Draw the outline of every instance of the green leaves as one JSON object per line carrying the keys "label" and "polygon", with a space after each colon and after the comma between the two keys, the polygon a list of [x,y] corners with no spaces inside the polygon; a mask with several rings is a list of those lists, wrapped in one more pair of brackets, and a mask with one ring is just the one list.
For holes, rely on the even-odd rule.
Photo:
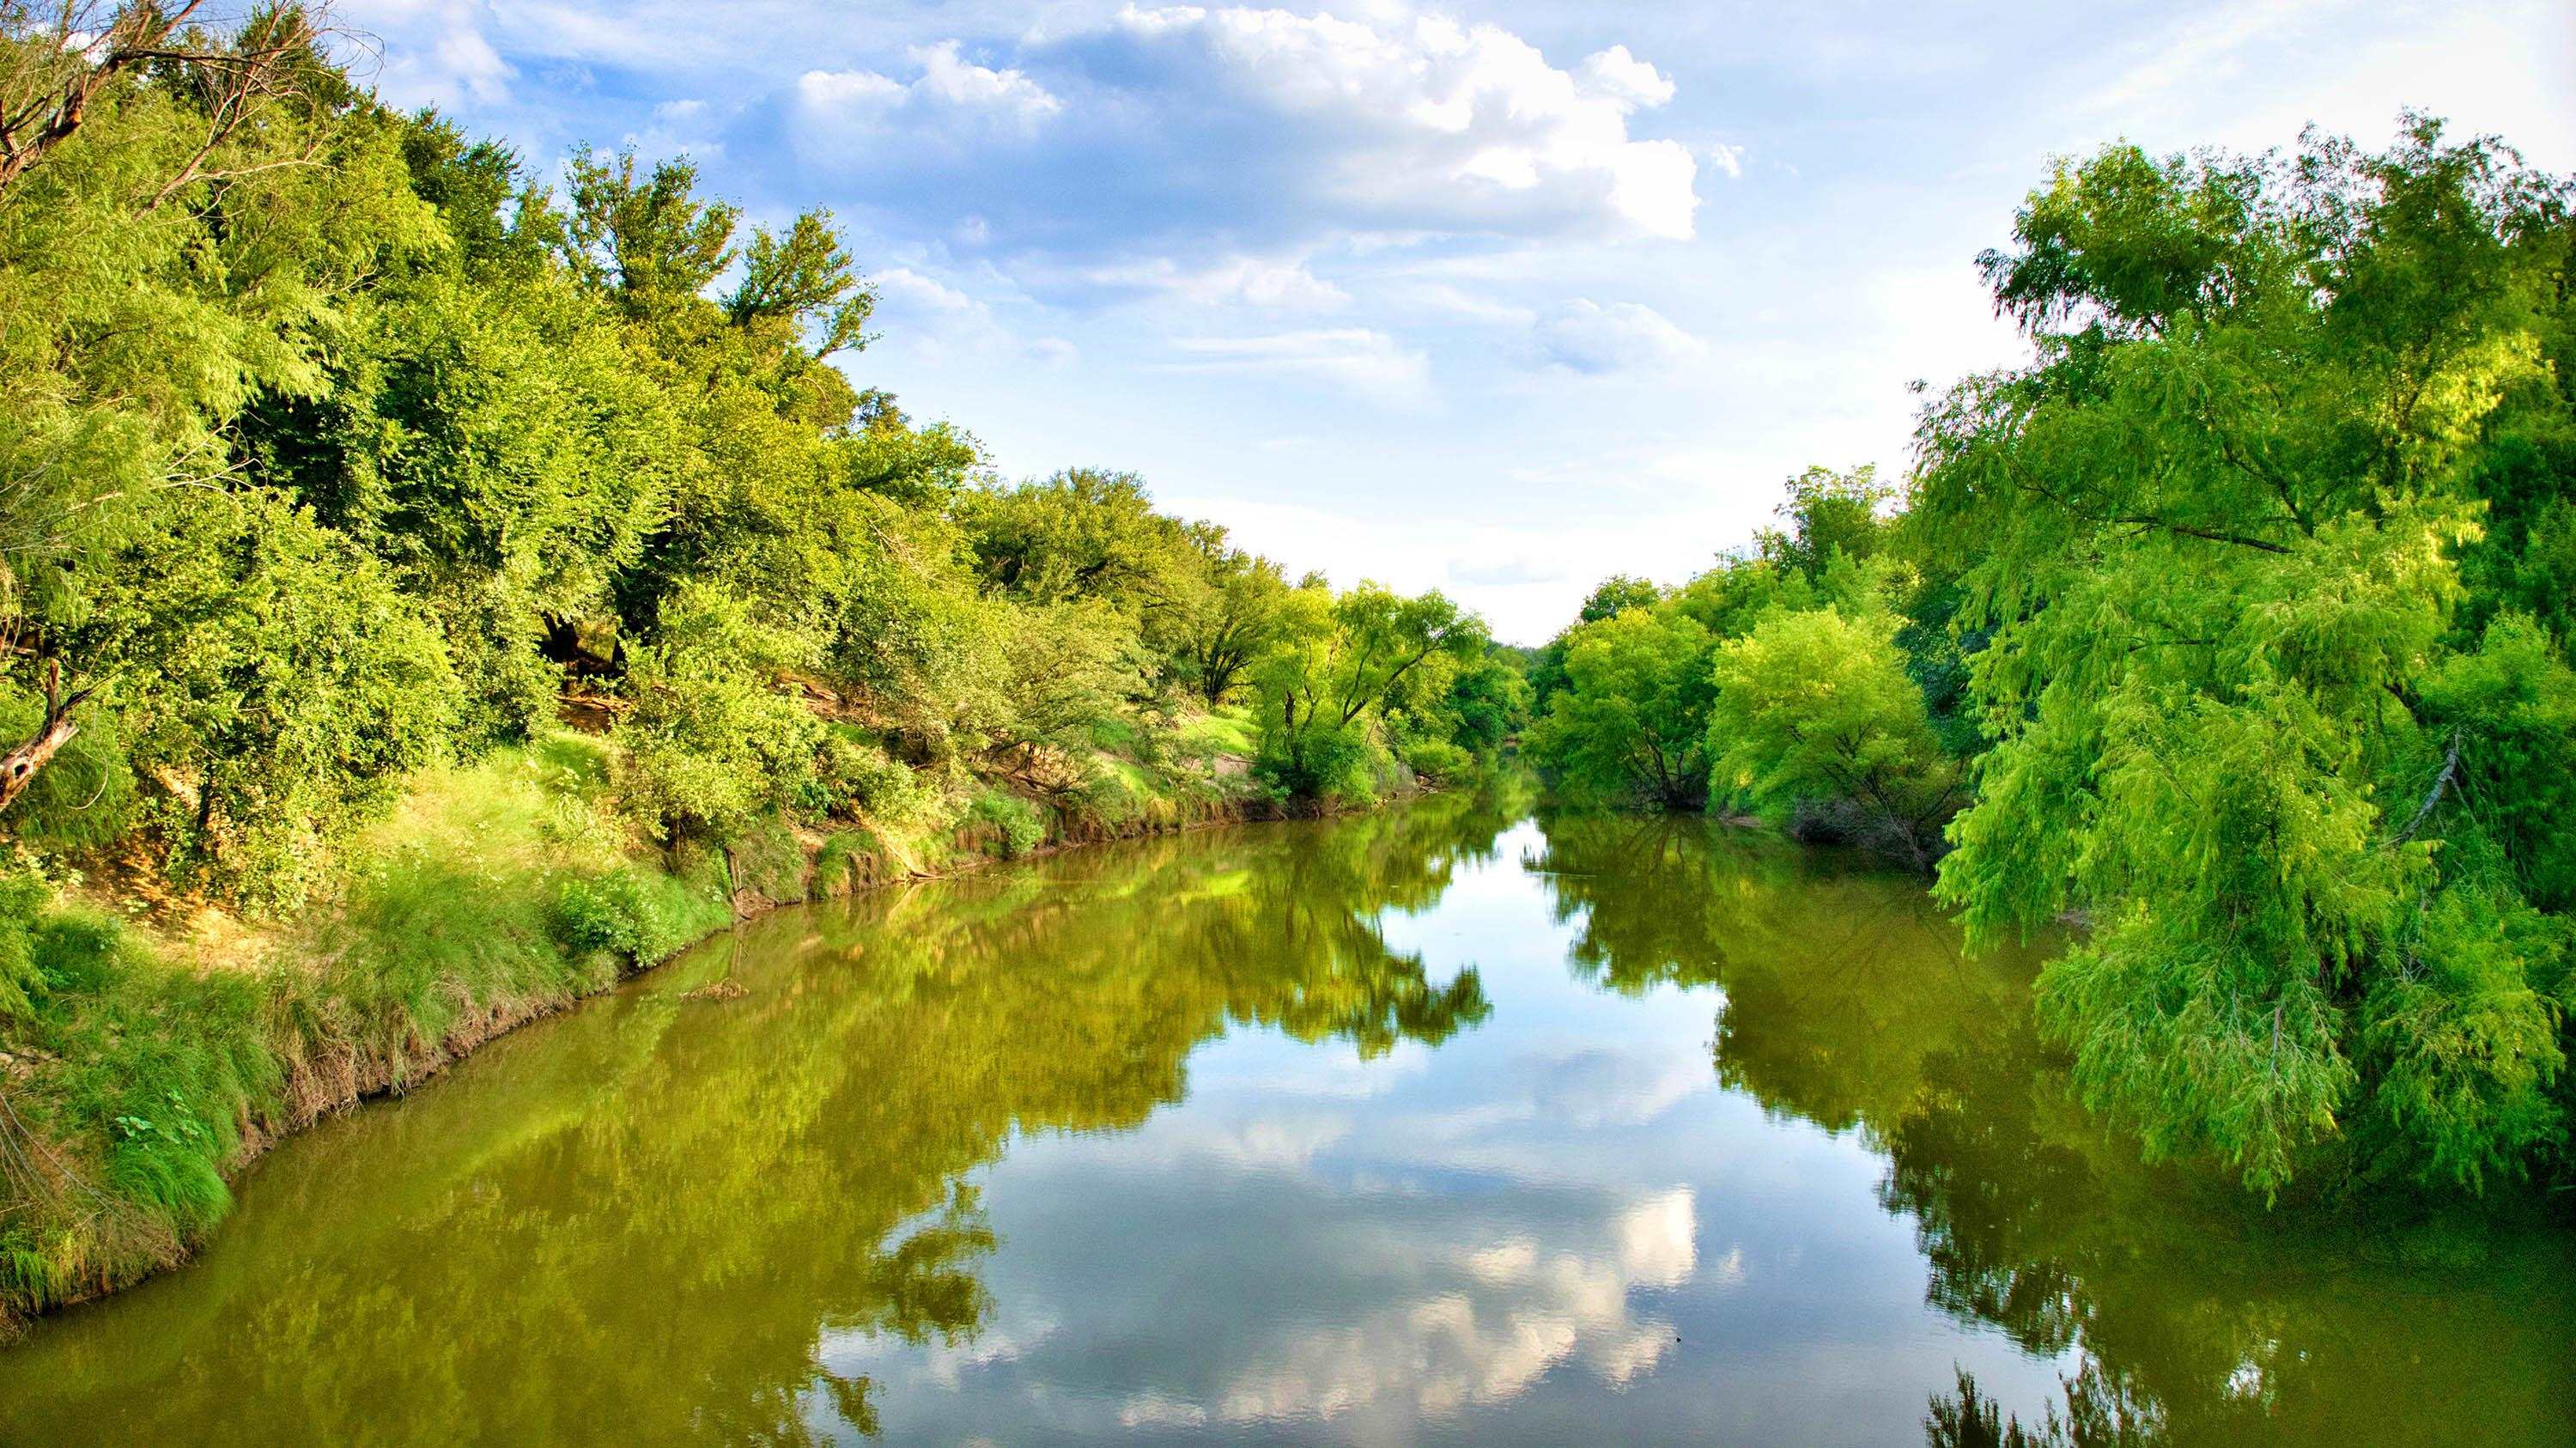
{"label": "green leaves", "polygon": [[1567,635],[1564,662],[1565,685],[1530,731],[1528,753],[1569,794],[1616,800],[1632,799],[1669,808],[1696,808],[1707,796],[1712,643],[1709,631],[1674,601],[1647,608],[1633,608],[1577,628]]}
{"label": "green leaves", "polygon": [[2497,617],[2472,584],[2521,576],[2494,555],[2479,479],[2503,481],[2526,548],[2543,483],[2529,470],[2528,438],[2566,429],[2566,395],[2531,384],[2568,304],[2540,275],[2561,256],[2566,185],[2516,174],[2486,142],[2450,148],[2420,122],[2388,156],[2317,140],[2295,164],[2151,161],[2120,148],[2060,174],[2021,214],[2019,252],[1985,259],[2000,303],[2034,332],[2036,366],[1967,383],[1925,412],[1916,523],[1932,554],[1961,566],[1962,622],[1994,630],[1970,677],[1993,748],[1978,764],[1978,801],[1953,823],[1938,890],[1987,937],[2077,908],[2097,922],[2092,938],[2045,969],[2042,1014],[2073,1047],[2087,1100],[2137,1124],[2151,1154],[2211,1153],[2271,1193],[2347,1142],[2365,1169],[2469,1186],[2523,1170],[2564,1128],[2559,1004],[2569,867],[2562,809],[2576,752],[2563,640],[2510,612],[2472,640],[2457,617]]}
{"label": "green leaves", "polygon": [[1337,598],[1316,578],[1289,593],[1277,609],[1274,642],[1250,670],[1260,694],[1258,770],[1278,787],[1300,799],[1369,798],[1377,792],[1378,765],[1388,757],[1374,731],[1408,703],[1411,685],[1482,657],[1489,641],[1484,622],[1436,592],[1407,597],[1367,581]]}
{"label": "green leaves", "polygon": [[1853,616],[1830,607],[1770,615],[1746,635],[1718,646],[1712,666],[1715,692],[1708,725],[1713,795],[1732,796],[1774,821],[1859,840],[1928,870],[1938,851],[1940,827],[1960,801],[1960,772],[1933,735],[1922,698],[1893,642],[1900,621],[1883,609],[1868,609]]}

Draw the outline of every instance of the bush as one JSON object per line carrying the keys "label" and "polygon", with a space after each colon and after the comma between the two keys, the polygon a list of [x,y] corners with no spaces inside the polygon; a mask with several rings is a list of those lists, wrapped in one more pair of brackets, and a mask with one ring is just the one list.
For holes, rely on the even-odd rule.
{"label": "bush", "polygon": [[556,939],[568,953],[579,955],[605,951],[630,966],[651,963],[673,952],[696,937],[698,924],[677,898],[673,881],[628,866],[601,876],[565,880],[557,891],[551,922]]}
{"label": "bush", "polygon": [[1321,723],[1298,735],[1265,726],[1253,768],[1256,778],[1288,798],[1364,802],[1375,798],[1373,750],[1362,728],[1355,724],[1335,726]]}
{"label": "bush", "polygon": [[802,703],[771,686],[794,652],[792,640],[750,622],[740,601],[694,584],[662,604],[656,643],[639,647],[628,683],[637,703],[615,732],[627,751],[616,781],[631,810],[665,842],[737,839],[762,816],[782,808],[819,805],[817,768],[826,736],[825,726]]}
{"label": "bush", "polygon": [[1407,743],[1399,753],[1400,761],[1417,776],[1441,780],[1458,780],[1472,775],[1476,767],[1475,758],[1469,751],[1453,743],[1441,740],[1425,739]]}
{"label": "bush", "polygon": [[1017,858],[1038,847],[1046,838],[1046,827],[1037,807],[1024,798],[995,790],[980,794],[970,806],[964,821],[965,827],[979,834],[988,834],[999,846],[1003,859]]}
{"label": "bush", "polygon": [[825,798],[822,812],[840,818],[868,817],[889,821],[907,820],[919,802],[921,790],[915,771],[890,756],[881,745],[843,726],[833,726],[825,738],[819,755],[817,779]]}

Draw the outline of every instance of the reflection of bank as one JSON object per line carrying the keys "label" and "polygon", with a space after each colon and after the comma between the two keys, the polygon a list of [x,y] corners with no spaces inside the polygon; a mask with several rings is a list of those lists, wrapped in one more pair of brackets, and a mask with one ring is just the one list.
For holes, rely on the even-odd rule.
{"label": "reflection of bank", "polygon": [[[1623,995],[1683,984],[1722,991],[1711,1049],[1718,1080],[1777,1113],[1857,1136],[1886,1163],[1879,1204],[1913,1226],[1929,1304],[1967,1327],[1998,1331],[2026,1355],[2060,1369],[2060,1418],[2021,1417],[2030,1448],[2074,1443],[2576,1441],[2564,1342],[2569,1302],[2563,1291],[2516,1303],[2528,1283],[2569,1282],[2576,1258],[2545,1229],[2374,1220],[2365,1229],[2336,1212],[2248,1203],[2232,1178],[2141,1163],[2135,1142],[2074,1102],[2065,1060],[2039,1037],[2028,986],[2044,947],[1970,957],[1916,881],[1835,853],[1796,849],[1703,821],[1569,815],[1545,819],[1546,847],[1523,861],[1577,931],[1572,953],[1577,973]],[[2014,1420],[1965,1377],[1934,1392],[1928,1416],[1935,1443],[1999,1443]],[[2425,1408],[2424,1392],[2478,1383],[2475,1428]]]}
{"label": "reflection of bank", "polygon": [[[818,1362],[817,1343],[847,1335],[931,1353],[988,1339],[995,1232],[969,1181],[1016,1137],[1130,1129],[1185,1095],[1185,1063],[1196,1047],[1245,1021],[1374,1053],[1471,1029],[1487,1012],[1472,970],[1428,981],[1419,959],[1389,951],[1372,923],[1384,911],[1436,900],[1457,862],[1478,857],[1504,822],[1464,798],[1325,824],[1263,826],[1084,851],[968,880],[877,893],[755,920],[620,992],[500,1043],[430,1090],[286,1143],[255,1175],[223,1240],[189,1271],[56,1324],[0,1361],[0,1438],[16,1441],[344,1442],[436,1433],[451,1441],[809,1441],[816,1424],[868,1428],[890,1407],[880,1382]],[[689,988],[728,973],[744,993],[721,1001],[685,1000]]]}

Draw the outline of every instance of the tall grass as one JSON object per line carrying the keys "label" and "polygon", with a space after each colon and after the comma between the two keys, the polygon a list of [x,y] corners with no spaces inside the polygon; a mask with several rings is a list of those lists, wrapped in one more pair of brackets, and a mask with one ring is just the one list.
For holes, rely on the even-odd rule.
{"label": "tall grass", "polygon": [[107,913],[75,904],[47,909],[30,932],[36,1000],[10,1042],[42,1067],[6,1084],[10,1109],[0,1115],[0,1322],[105,1289],[170,1261],[230,1207],[224,1172],[251,1146],[369,1092],[405,1087],[495,1031],[589,992],[727,923],[733,917],[718,870],[672,872],[629,855],[624,832],[605,806],[606,752],[597,742],[561,735],[423,777],[395,812],[361,841],[337,902],[279,933],[263,967],[197,959],[180,943],[155,941]]}
{"label": "tall grass", "polygon": [[1017,857],[1048,843],[1172,828],[1240,811],[1249,780],[1210,761],[1251,751],[1250,720],[1230,711],[1194,720],[1171,755],[1100,749],[1090,786],[1040,805],[1002,788],[927,786],[911,774],[832,835],[812,839],[774,821],[721,848],[667,854],[646,846],[615,805],[611,746],[564,732],[417,777],[398,806],[354,844],[334,896],[292,922],[195,934],[133,921],[0,873],[0,1112],[0,1334],[38,1310],[106,1291],[173,1262],[230,1208],[226,1173],[266,1141],[373,1092],[403,1089],[496,1032],[597,989],[729,923],[738,905],[794,900],[960,865],[977,856]]}

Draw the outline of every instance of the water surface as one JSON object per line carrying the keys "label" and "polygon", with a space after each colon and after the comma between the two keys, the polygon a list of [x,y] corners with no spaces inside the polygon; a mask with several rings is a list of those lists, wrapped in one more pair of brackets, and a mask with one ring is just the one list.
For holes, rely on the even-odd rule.
{"label": "water surface", "polygon": [[[1688,821],[1526,817],[1452,797],[1370,818],[1201,833],[769,916],[594,1004],[504,1039],[432,1086],[293,1140],[248,1175],[235,1216],[194,1266],[58,1319],[0,1355],[0,1441],[303,1444],[1161,1440],[1976,1444],[2004,1414],[2065,1441],[2331,1443],[2576,1442],[2576,1230],[2509,1207],[2440,1221],[2264,1214],[2204,1179],[2148,1169],[2073,1107],[2028,1022],[2029,956],[1968,957],[1913,879]],[[690,994],[729,977],[738,998]]]}

